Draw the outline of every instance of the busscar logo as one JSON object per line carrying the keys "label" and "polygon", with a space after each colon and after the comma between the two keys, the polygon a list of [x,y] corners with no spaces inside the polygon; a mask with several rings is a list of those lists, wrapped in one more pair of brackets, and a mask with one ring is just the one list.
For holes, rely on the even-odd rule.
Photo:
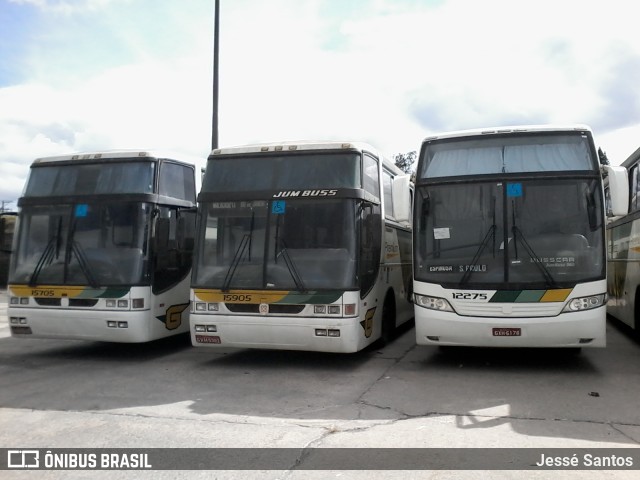
{"label": "busscar logo", "polygon": [[8,468],[24,469],[39,468],[39,450],[8,450],[7,455],[8,455],[7,464]]}

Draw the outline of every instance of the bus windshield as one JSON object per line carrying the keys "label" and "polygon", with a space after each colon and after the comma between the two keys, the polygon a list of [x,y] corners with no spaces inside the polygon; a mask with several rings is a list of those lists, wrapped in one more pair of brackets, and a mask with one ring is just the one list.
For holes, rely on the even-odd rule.
{"label": "bus windshield", "polygon": [[214,158],[209,160],[202,188],[202,192],[224,192],[301,189],[352,188],[357,188],[361,186],[360,169],[360,154],[349,152],[347,153],[314,153],[288,154],[283,156]]}
{"label": "bus windshield", "polygon": [[32,167],[25,193],[25,197],[35,197],[126,193],[149,193],[153,191],[155,162],[127,161],[129,162],[108,162],[85,164],[66,164],[60,165],[48,164],[44,166]]}
{"label": "bus windshield", "polygon": [[15,284],[117,286],[143,284],[148,282],[145,265],[147,261],[149,229],[152,208],[146,203],[127,202],[123,203],[83,203],[68,205],[24,206],[20,214],[18,248],[12,260],[10,282]]}
{"label": "bus windshield", "polygon": [[529,134],[489,137],[476,137],[465,139],[442,140],[428,144],[424,150],[421,171],[417,174],[421,179],[465,175],[502,174],[532,172],[585,171],[597,170],[597,163],[590,153],[589,139],[579,131],[573,134]]}
{"label": "bus windshield", "polygon": [[297,199],[285,201],[212,202],[202,206],[200,228],[205,230],[194,270],[193,286],[226,289],[264,289],[304,291],[322,289],[356,289],[356,234],[355,221],[356,200],[346,199],[328,199],[318,200]]}
{"label": "bus windshield", "polygon": [[603,214],[601,193],[597,179],[532,178],[520,180],[453,183],[418,187],[417,192],[418,221],[416,239],[416,279],[449,287],[490,288],[547,288],[570,287],[579,282],[604,278],[605,270],[603,263]]}

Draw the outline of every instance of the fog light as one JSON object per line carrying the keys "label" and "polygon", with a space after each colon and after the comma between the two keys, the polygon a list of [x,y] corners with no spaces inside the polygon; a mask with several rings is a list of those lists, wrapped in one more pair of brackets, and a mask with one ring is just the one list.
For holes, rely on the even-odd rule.
{"label": "fog light", "polygon": [[198,332],[204,332],[206,331],[206,327],[203,325],[195,325],[194,328],[195,331]]}
{"label": "fog light", "polygon": [[26,325],[27,323],[27,319],[23,317],[19,317],[19,324]]}
{"label": "fog light", "polygon": [[331,337],[340,337],[340,330],[336,329],[329,329],[328,332],[328,336]]}
{"label": "fog light", "polygon": [[10,317],[10,323],[13,324],[18,324],[19,322],[19,321],[18,317]]}
{"label": "fog light", "polygon": [[106,307],[109,308],[115,308],[116,306],[116,301],[113,299],[107,299],[106,302]]}
{"label": "fog light", "polygon": [[326,312],[326,306],[324,305],[314,305],[314,313],[317,314],[325,314]]}
{"label": "fog light", "polygon": [[217,328],[216,325],[207,325],[206,327],[206,331],[209,332],[217,332]]}
{"label": "fog light", "polygon": [[119,323],[118,321],[118,328],[128,328],[128,322],[124,321],[120,321]]}
{"label": "fog light", "polygon": [[107,321],[107,326],[110,328],[116,328],[117,326],[117,322],[115,321]]}
{"label": "fog light", "polygon": [[327,334],[328,334],[326,329],[315,329],[315,335],[318,336],[327,336]]}

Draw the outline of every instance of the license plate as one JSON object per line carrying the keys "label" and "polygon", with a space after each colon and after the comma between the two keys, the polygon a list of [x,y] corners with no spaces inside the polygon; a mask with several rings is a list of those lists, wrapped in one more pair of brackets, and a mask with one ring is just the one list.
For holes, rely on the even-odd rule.
{"label": "license plate", "polygon": [[500,327],[502,328],[493,328],[492,330],[493,336],[506,337],[517,336],[521,336],[521,329],[519,328],[506,328]]}
{"label": "license plate", "polygon": [[195,338],[197,343],[200,343],[221,344],[221,340],[219,336],[214,336],[196,335]]}

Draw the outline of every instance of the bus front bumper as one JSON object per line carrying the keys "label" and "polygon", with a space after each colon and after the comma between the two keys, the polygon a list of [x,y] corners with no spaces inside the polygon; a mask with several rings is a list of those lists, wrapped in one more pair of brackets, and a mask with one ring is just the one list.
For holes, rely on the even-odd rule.
{"label": "bus front bumper", "polygon": [[363,326],[359,322],[357,317],[351,318],[324,319],[301,317],[264,317],[239,315],[235,316],[213,315],[203,315],[192,312],[190,316],[190,332],[192,344],[197,347],[270,349],[350,353],[358,351],[368,343]]}
{"label": "bus front bumper", "polygon": [[534,317],[520,318],[498,317],[474,317],[462,316],[452,313],[428,309],[415,306],[415,319],[416,341],[418,345],[497,347],[567,348],[606,347],[606,306],[580,312],[565,313],[552,317]]}

